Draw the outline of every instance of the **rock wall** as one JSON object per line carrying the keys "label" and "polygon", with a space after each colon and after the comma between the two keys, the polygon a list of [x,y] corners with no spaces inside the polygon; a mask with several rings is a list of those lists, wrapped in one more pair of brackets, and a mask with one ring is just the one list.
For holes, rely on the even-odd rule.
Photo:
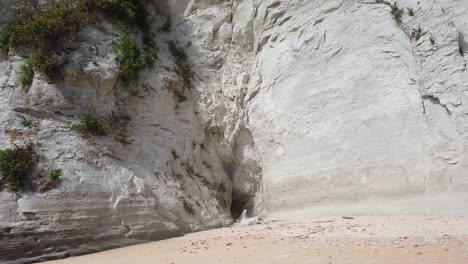
{"label": "rock wall", "polygon": [[[1,148],[9,147],[13,141],[31,138],[37,145],[42,158],[37,171],[60,167],[64,170],[63,180],[58,189],[43,193],[31,189],[20,193],[0,192],[0,255],[3,261],[21,258],[26,262],[38,259],[60,257],[167,237],[227,224],[245,208],[252,214],[282,219],[300,218],[334,214],[468,214],[468,73],[466,69],[468,54],[468,2],[461,0],[440,0],[400,1],[399,6],[406,9],[401,24],[391,17],[389,2],[370,0],[349,1],[265,0],[224,1],[218,0],[154,0],[154,27],[160,56],[154,69],[145,71],[137,85],[130,86],[116,80],[117,72],[112,43],[119,35],[110,23],[86,29],[81,35],[76,56],[89,62],[83,66],[85,77],[56,84],[47,84],[38,76],[27,91],[17,83],[17,71],[24,57],[18,50],[0,63],[0,100]],[[85,110],[91,107],[104,117],[114,112],[130,115],[129,130],[133,144],[124,146],[115,141],[111,135],[103,138],[83,138],[70,127]],[[188,63],[193,74],[193,87],[189,92],[183,89],[183,81],[169,49],[169,43],[174,43],[188,55]],[[17,113],[27,114],[39,123],[36,129],[23,131]],[[208,135],[206,129],[214,126],[222,128],[223,136]],[[183,92],[188,100],[179,103],[175,91]],[[12,139],[12,131],[21,130],[23,137]],[[195,208],[193,215],[184,207],[188,203]],[[406,8],[412,8],[414,15],[410,16]],[[92,64],[94,57],[100,67]]]}
{"label": "rock wall", "polygon": [[197,90],[204,97],[211,96],[215,105],[203,105],[205,116],[217,116],[226,128],[226,145],[236,161],[233,177],[235,201],[251,194],[245,186],[250,186],[258,192],[253,201],[255,211],[273,218],[302,218],[316,215],[341,214],[462,214],[468,213],[467,134],[467,104],[468,74],[466,70],[468,5],[463,1],[430,1],[398,2],[404,13],[400,24],[390,14],[392,2],[370,0],[364,1],[263,1],[246,0],[242,1],[190,1],[185,9],[180,7],[189,1],[172,1],[172,13],[185,12],[180,26],[188,23],[187,29],[176,38],[192,43],[188,49],[204,85]]}
{"label": "rock wall", "polygon": [[[193,98],[183,85],[167,43],[171,38],[168,33],[160,32],[155,40],[160,55],[154,69],[143,71],[139,83],[126,83],[118,79],[119,70],[114,45],[121,33],[110,23],[104,21],[98,25],[84,29],[74,43],[66,43],[66,49],[71,50],[63,81],[48,83],[43,76],[36,75],[30,87],[23,87],[18,80],[18,70],[28,55],[14,49],[0,63],[0,128],[0,148],[5,149],[13,145],[33,142],[40,160],[32,174],[30,187],[17,193],[2,189],[0,195],[0,263],[25,263],[80,254],[181,235],[185,233],[228,225],[232,222],[230,210],[232,184],[213,146],[212,140],[205,135],[205,124],[198,118]],[[108,136],[98,137],[81,134],[71,129],[82,114],[90,110],[109,125]],[[51,169],[63,170],[59,187],[47,192],[40,192],[35,183]],[[131,145],[124,145],[116,139],[119,135],[114,130],[113,119],[130,119],[126,127]],[[165,18],[153,11],[155,33],[165,22]],[[29,129],[21,123],[20,114],[25,116],[35,124]],[[66,73],[74,69],[83,69],[76,75]],[[186,99],[182,101],[175,94],[185,94]]]}

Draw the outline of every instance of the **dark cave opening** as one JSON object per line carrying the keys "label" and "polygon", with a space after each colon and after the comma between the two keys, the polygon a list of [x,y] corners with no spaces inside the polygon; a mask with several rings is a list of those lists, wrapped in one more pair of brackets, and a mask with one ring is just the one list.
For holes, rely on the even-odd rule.
{"label": "dark cave opening", "polygon": [[233,197],[231,205],[231,215],[234,220],[238,220],[246,206],[247,202],[245,199],[240,199],[237,197],[233,195]]}

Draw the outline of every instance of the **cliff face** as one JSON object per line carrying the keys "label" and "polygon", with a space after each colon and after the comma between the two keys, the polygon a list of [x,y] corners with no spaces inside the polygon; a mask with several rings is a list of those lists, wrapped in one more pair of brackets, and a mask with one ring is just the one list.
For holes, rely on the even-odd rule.
{"label": "cliff face", "polygon": [[[183,88],[183,79],[176,74],[177,67],[166,42],[170,40],[167,32],[155,39],[160,55],[154,69],[142,72],[138,83],[126,83],[118,79],[119,70],[115,44],[120,37],[119,31],[110,23],[104,21],[100,25],[84,28],[75,43],[65,43],[70,52],[64,81],[48,83],[42,75],[36,74],[31,86],[22,86],[18,79],[20,68],[28,55],[19,50],[11,50],[8,57],[0,62],[1,133],[0,148],[4,149],[30,142],[34,143],[39,160],[32,173],[30,182],[20,193],[1,189],[0,196],[0,262],[4,263],[22,258],[25,262],[65,256],[176,236],[189,232],[224,226],[231,223],[230,206],[232,185],[214,148],[217,138],[205,135],[205,126],[197,116],[195,103],[188,90]],[[107,136],[82,135],[71,128],[89,110],[108,127]],[[42,193],[37,184],[51,169],[62,169],[62,175],[58,187]],[[155,33],[164,23],[163,17],[153,12]],[[22,124],[20,116],[26,117],[32,124],[29,128]],[[67,74],[74,69],[81,69],[75,74]]]}
{"label": "cliff face", "polygon": [[[261,29],[255,31],[255,56],[249,88],[255,95],[247,105],[248,123],[262,158],[263,180],[266,198],[265,203],[270,215],[282,218],[309,215],[349,213],[380,214],[411,214],[415,213],[444,214],[467,213],[467,191],[467,105],[468,73],[466,69],[467,3],[460,1],[420,1],[412,3],[401,2],[400,7],[406,11],[399,26],[391,16],[389,5],[372,1],[272,1],[258,5],[253,24]],[[406,8],[412,8],[414,15],[410,16]]]}
{"label": "cliff face", "polygon": [[462,1],[434,1],[400,2],[397,9],[401,14],[401,19],[391,13],[393,2],[379,1],[246,1],[227,2],[192,1],[186,9],[179,0],[172,2],[173,12],[184,12],[184,20],[189,25],[185,36],[193,45],[188,49],[202,77],[209,88],[197,89],[202,96],[213,90],[212,96],[222,95],[223,104],[208,113],[223,119],[229,140],[233,134],[234,153],[240,164],[233,175],[234,193],[246,193],[236,181],[244,182],[246,178],[262,180],[257,197],[263,202],[256,208],[265,209],[270,218],[290,218],[329,214],[463,214],[468,212],[467,203],[467,105],[468,73],[466,69],[468,5]]}
{"label": "cliff face", "polygon": [[[0,254],[5,260],[58,257],[167,237],[228,224],[245,207],[250,213],[275,218],[296,218],[332,214],[466,214],[468,210],[468,73],[465,66],[468,53],[468,3],[462,0],[401,2],[399,6],[405,10],[400,22],[392,16],[390,3],[375,0],[351,1],[246,0],[238,1],[154,1],[153,23],[159,55],[154,69],[143,71],[137,85],[128,85],[118,80],[118,65],[112,43],[120,37],[118,31],[109,23],[87,28],[80,33],[78,48],[71,54],[72,61],[85,61],[81,78],[69,78],[59,83],[49,84],[37,76],[27,90],[18,83],[18,70],[26,55],[14,50],[0,62],[1,148],[32,140],[41,158],[32,179],[48,169],[61,168],[64,173],[59,187],[43,194],[33,188],[17,193],[0,191]],[[116,113],[130,116],[127,128],[132,145],[121,145],[113,136],[84,138],[70,128],[90,108],[104,118]],[[184,72],[180,70],[180,63],[190,67],[192,89],[184,90]],[[18,114],[25,114],[37,124],[34,128],[22,127]],[[188,59],[181,62],[173,48],[183,50]]]}

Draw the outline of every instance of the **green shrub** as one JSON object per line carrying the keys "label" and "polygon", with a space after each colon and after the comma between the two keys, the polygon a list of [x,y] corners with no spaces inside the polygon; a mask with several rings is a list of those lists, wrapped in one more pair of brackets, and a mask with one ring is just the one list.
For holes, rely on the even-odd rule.
{"label": "green shrub", "polygon": [[414,9],[412,8],[407,8],[407,12],[409,16],[413,17],[414,15]]}
{"label": "green shrub", "polygon": [[60,169],[54,169],[49,171],[47,176],[46,178],[42,178],[40,182],[40,188],[39,186],[40,191],[45,192],[57,187],[60,181],[60,177],[62,174],[62,170]]}
{"label": "green shrub", "polygon": [[31,59],[28,59],[21,65],[20,70],[19,77],[22,84],[23,85],[31,85],[33,81],[34,75],[34,73],[32,61]]}
{"label": "green shrub", "polygon": [[50,170],[48,174],[48,178],[52,181],[57,182],[60,180],[60,176],[62,175],[62,170],[60,169],[52,169],[54,170]]}
{"label": "green shrub", "polygon": [[390,5],[391,9],[390,12],[393,18],[397,23],[399,26],[402,22],[402,17],[404,13],[404,10],[399,8],[397,3],[395,1],[395,3]]}
{"label": "green shrub", "polygon": [[36,162],[36,157],[34,148],[32,144],[28,144],[22,146],[16,145],[12,148],[3,150],[0,150],[0,171],[2,176],[3,176],[0,180],[0,186],[6,184],[10,190],[17,191],[24,187],[26,181],[29,173]]}
{"label": "green shrub", "polygon": [[58,44],[72,34],[78,32],[84,24],[86,20],[83,16],[87,15],[81,9],[79,4],[70,4],[69,1],[57,1],[49,1],[47,7],[37,8],[32,8],[26,1],[22,1],[11,17],[7,22],[5,26],[0,32],[0,48],[8,50],[9,46],[16,47],[23,47],[33,51],[48,52],[56,49]]}
{"label": "green shrub", "polygon": [[34,125],[33,121],[29,119],[24,115],[19,115],[17,116],[21,119],[21,123],[24,127],[31,128],[34,126]]}
{"label": "green shrub", "polygon": [[422,31],[421,27],[420,26],[416,29],[413,29],[411,35],[411,37],[410,37],[412,40],[419,41],[419,39],[425,34]]}
{"label": "green shrub", "polygon": [[124,81],[128,81],[137,80],[139,76],[140,71],[145,68],[146,63],[146,59],[138,46],[134,37],[127,33],[124,33],[119,41],[116,46],[118,51],[122,58],[120,70],[120,75]]}
{"label": "green shrub", "polygon": [[34,69],[44,74],[49,80],[49,81],[53,81],[57,79],[61,74],[62,70],[62,65],[59,60],[58,60],[52,56],[50,56],[46,54],[35,54],[33,57],[32,62]]}
{"label": "green shrub", "polygon": [[90,112],[86,112],[82,117],[79,124],[75,125],[71,128],[79,132],[84,133],[91,133],[91,134],[99,136],[106,135],[106,127]]}
{"label": "green shrub", "polygon": [[209,135],[218,137],[223,138],[224,136],[224,130],[222,126],[215,125],[207,128],[207,134]]}
{"label": "green shrub", "polygon": [[36,8],[31,5],[28,0],[21,0],[12,15],[0,31],[0,50],[7,53],[10,47],[20,47],[32,52],[35,56],[33,63],[34,69],[44,73],[48,77],[52,80],[57,77],[60,73],[61,64],[54,58],[54,54],[60,54],[61,45],[64,41],[72,39],[82,28],[89,24],[96,23],[99,13],[117,22],[123,23],[131,28],[135,25],[145,33],[149,32],[148,13],[145,9],[146,0],[49,0],[46,5]]}
{"label": "green shrub", "polygon": [[145,7],[145,3],[148,1],[142,0],[82,0],[84,6],[90,11],[95,10],[104,14],[109,18],[115,21],[121,22],[129,26],[137,26],[141,31],[146,32],[149,30],[148,16],[149,14]]}

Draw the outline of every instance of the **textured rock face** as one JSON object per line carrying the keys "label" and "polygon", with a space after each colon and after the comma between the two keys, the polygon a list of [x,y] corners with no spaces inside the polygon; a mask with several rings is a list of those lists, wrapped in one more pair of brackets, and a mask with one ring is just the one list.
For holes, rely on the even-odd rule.
{"label": "textured rock face", "polygon": [[[259,44],[263,46],[255,65],[255,72],[262,81],[258,87],[258,93],[249,106],[249,124],[262,157],[267,209],[272,216],[293,217],[304,215],[347,213],[382,214],[407,214],[418,213],[441,214],[456,214],[468,212],[467,203],[467,112],[468,73],[466,69],[466,59],[461,53],[467,51],[459,46],[467,32],[467,3],[459,1],[422,1],[412,4],[402,2],[399,6],[414,8],[414,17],[404,15],[402,24],[398,26],[389,14],[389,6],[368,1],[292,1],[271,7],[260,5],[257,10],[268,10],[265,18],[255,21],[267,29],[262,32]],[[423,30],[420,38],[410,36],[419,27]]]}
{"label": "textured rock face", "polygon": [[[18,70],[24,59],[17,51],[11,51],[8,57],[0,62],[0,93],[1,107],[0,122],[2,130],[0,134],[0,149],[30,141],[34,143],[40,160],[30,180],[35,181],[49,170],[60,168],[63,172],[58,188],[43,193],[32,187],[15,194],[4,189],[0,191],[0,263],[21,263],[79,254],[114,247],[166,238],[186,233],[230,224],[231,182],[215,152],[213,145],[205,135],[205,125],[198,120],[193,100],[187,91],[187,101],[178,102],[174,90],[182,92],[183,81],[175,72],[175,65],[166,44],[167,34],[161,34],[156,41],[161,52],[155,69],[143,71],[138,84],[116,81],[119,71],[113,44],[119,37],[118,31],[108,22],[95,27],[86,28],[80,35],[69,58],[64,81],[52,84],[46,82],[43,77],[36,75],[30,87],[22,87],[18,80]],[[82,136],[70,128],[88,108],[104,120],[111,128],[105,137]],[[128,116],[130,120],[127,126],[130,145],[124,145],[115,139],[118,135],[114,130],[111,116]],[[19,114],[23,114],[36,125],[32,128],[25,128],[20,121]],[[154,14],[156,29],[165,22],[160,15]],[[74,69],[83,69],[75,74],[67,74]]]}
{"label": "textured rock face", "polygon": [[[332,214],[466,214],[468,210],[468,73],[466,69],[468,54],[468,2],[461,0],[400,2],[400,6],[413,8],[414,16],[404,15],[400,26],[393,20],[387,4],[372,0],[352,1],[245,0],[241,1],[155,1],[154,28],[162,28],[168,16],[172,22],[170,32],[160,31],[156,39],[160,56],[155,69],[144,71],[137,86],[116,81],[118,71],[112,44],[119,34],[110,24],[86,29],[81,35],[78,49],[71,57],[87,61],[80,79],[65,79],[64,83],[48,84],[38,76],[29,89],[21,88],[17,80],[17,72],[24,58],[14,52],[0,63],[0,148],[8,148],[14,142],[34,141],[42,158],[35,175],[52,168],[63,168],[63,180],[57,189],[44,193],[31,190],[15,194],[5,190],[0,193],[0,261],[64,256],[177,235],[192,231],[224,225],[230,222],[230,203],[235,216],[246,207],[250,214],[265,215],[271,218],[292,218]],[[132,145],[124,146],[114,140],[112,135],[101,138],[84,138],[71,130],[71,126],[88,107],[105,117],[114,112],[130,115],[129,131]],[[182,91],[183,82],[168,48],[167,41],[172,41],[187,53],[194,78],[187,102],[178,102],[173,90]],[[19,122],[18,113],[27,114],[38,123],[37,129],[26,130]],[[224,136],[206,135],[205,129],[214,126],[222,127]],[[195,210],[193,216],[185,204],[192,205]],[[20,129],[21,137],[11,133]],[[415,37],[420,26],[421,36]]]}
{"label": "textured rock face", "polygon": [[[232,144],[234,159],[239,163],[233,175],[234,197],[249,194],[246,177],[251,180],[250,186],[258,186],[257,180],[261,178],[262,186],[258,190],[255,208],[273,218],[290,218],[342,213],[365,214],[464,214],[468,212],[467,173],[467,93],[468,73],[466,69],[467,4],[462,1],[420,1],[412,3],[401,2],[399,6],[406,11],[400,25],[391,16],[389,3],[384,1],[245,1],[227,2],[192,1],[185,10],[185,20],[189,21],[188,39],[193,45],[188,49],[208,89],[198,90],[205,98],[210,90],[213,99],[222,94],[223,102],[218,107],[206,106],[206,111],[222,119],[227,131],[226,145]],[[181,1],[173,1],[173,13],[181,10]],[[406,8],[412,8],[415,14],[411,17]]]}

